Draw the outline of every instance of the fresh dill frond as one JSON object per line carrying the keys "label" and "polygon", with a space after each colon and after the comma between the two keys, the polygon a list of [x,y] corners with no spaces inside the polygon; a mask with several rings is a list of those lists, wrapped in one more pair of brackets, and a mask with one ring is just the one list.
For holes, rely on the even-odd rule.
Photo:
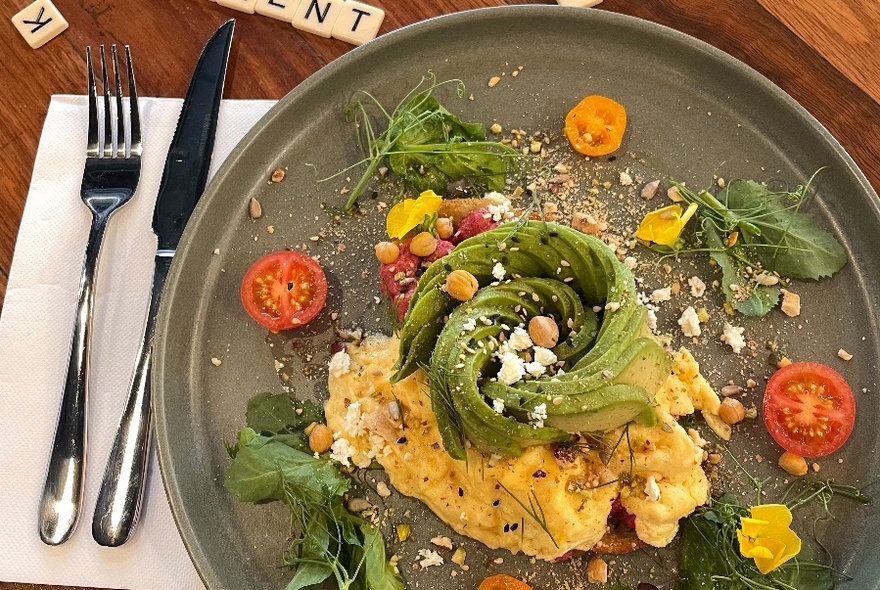
{"label": "fresh dill frond", "polygon": [[498,484],[523,510],[528,516],[534,520],[543,531],[549,536],[555,547],[560,547],[549,529],[545,513],[543,507],[533,489],[530,489],[527,499],[528,501],[528,506],[507,488],[500,480]]}

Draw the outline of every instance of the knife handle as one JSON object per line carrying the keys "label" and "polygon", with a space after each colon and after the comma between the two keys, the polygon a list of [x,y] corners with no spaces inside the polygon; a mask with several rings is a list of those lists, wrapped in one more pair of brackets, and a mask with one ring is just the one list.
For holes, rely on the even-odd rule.
{"label": "knife handle", "polygon": [[148,468],[150,453],[151,409],[151,387],[150,383],[152,343],[154,327],[159,308],[163,286],[173,257],[160,254],[156,255],[151,300],[141,344],[125,407],[117,431],[105,471],[95,509],[92,526],[92,536],[99,545],[116,548],[126,542],[136,526]]}
{"label": "knife handle", "polygon": [[67,371],[54,440],[39,508],[39,533],[42,541],[48,545],[58,545],[65,542],[74,531],[79,518],[84,480],[86,440],[86,421],[91,330],[94,305],[94,286],[100,252],[109,216],[106,212],[94,212],[86,248],[81,276]]}

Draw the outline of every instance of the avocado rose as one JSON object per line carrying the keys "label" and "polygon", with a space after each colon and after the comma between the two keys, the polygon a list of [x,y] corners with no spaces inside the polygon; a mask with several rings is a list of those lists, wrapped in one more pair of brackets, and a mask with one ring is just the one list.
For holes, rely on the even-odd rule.
{"label": "avocado rose", "polygon": [[[463,461],[466,440],[485,453],[507,457],[519,455],[524,447],[569,441],[573,433],[603,432],[633,421],[650,425],[656,421],[652,396],[670,375],[671,359],[654,338],[647,324],[647,310],[638,303],[634,277],[603,242],[566,226],[538,221],[506,224],[463,241],[448,255],[434,262],[420,279],[401,328],[399,356],[393,381],[401,380],[422,366],[428,371],[432,405],[447,453]],[[551,350],[556,359],[549,371],[530,379],[512,381],[496,377],[503,356],[512,354],[510,333],[536,316],[551,317],[559,329],[559,341]],[[461,303],[444,291],[446,277],[454,270],[468,270],[481,286],[472,299]]]}

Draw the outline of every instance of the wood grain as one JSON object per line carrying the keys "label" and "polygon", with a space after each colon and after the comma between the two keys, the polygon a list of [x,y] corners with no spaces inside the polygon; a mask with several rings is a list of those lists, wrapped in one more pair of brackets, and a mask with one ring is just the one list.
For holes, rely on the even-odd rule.
{"label": "wood grain", "polygon": [[876,101],[880,101],[880,45],[877,41],[877,35],[880,30],[880,3],[873,0],[802,0],[796,3],[788,0],[760,0],[761,5],[814,49]]}
{"label": "wood grain", "polygon": [[[238,20],[226,89],[228,98],[279,98],[325,64],[353,49],[343,42],[300,33],[287,24],[264,17],[237,13],[206,0],[53,0],[70,24],[68,31],[39,50],[31,50],[6,24],[3,55],[0,65],[0,151],[0,304],[4,297],[16,237],[28,189],[39,136],[51,94],[85,92],[83,47],[100,43],[131,44],[142,96],[182,96],[203,43],[215,28],[232,16]],[[880,44],[875,43],[870,33],[880,31],[880,5],[871,0],[654,0],[607,0],[598,7],[661,23],[711,43],[757,69],[800,102],[839,139],[876,188],[880,186],[880,135],[875,131],[880,120]],[[388,11],[381,33],[438,15],[485,6],[528,3],[520,0],[439,0],[432,2],[412,2],[408,0],[369,0]],[[0,590],[60,590],[53,586],[14,584],[0,581]],[[7,20],[29,0],[0,0]]]}

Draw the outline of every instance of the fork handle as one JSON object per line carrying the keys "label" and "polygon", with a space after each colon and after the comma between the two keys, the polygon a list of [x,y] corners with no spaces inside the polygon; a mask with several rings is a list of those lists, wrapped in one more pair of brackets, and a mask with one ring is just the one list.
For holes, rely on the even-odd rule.
{"label": "fork handle", "polygon": [[161,298],[162,290],[173,258],[160,252],[156,255],[150,307],[134,373],[132,379],[125,407],[117,431],[108,461],[95,509],[92,525],[92,535],[96,542],[103,546],[112,547],[120,546],[127,541],[137,524],[150,455],[151,407],[151,387],[150,382],[153,332]]}
{"label": "fork handle", "polygon": [[86,440],[86,418],[91,330],[94,304],[94,288],[97,266],[108,218],[106,214],[94,213],[87,243],[79,289],[68,367],[54,441],[39,509],[39,533],[43,542],[49,545],[59,545],[67,540],[76,527],[80,511],[84,479]]}

